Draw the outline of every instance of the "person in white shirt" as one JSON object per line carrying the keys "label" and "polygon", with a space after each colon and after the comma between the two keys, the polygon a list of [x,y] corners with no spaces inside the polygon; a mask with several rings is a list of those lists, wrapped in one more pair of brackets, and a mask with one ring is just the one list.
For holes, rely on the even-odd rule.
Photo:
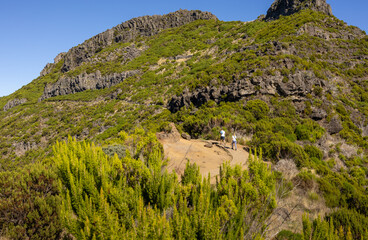
{"label": "person in white shirt", "polygon": [[224,147],[225,145],[225,131],[222,129],[220,132],[221,138],[221,142],[222,140]]}
{"label": "person in white shirt", "polygon": [[235,150],[237,150],[237,138],[235,134],[236,133],[233,133],[232,138],[232,148],[234,151],[234,144],[235,146]]}

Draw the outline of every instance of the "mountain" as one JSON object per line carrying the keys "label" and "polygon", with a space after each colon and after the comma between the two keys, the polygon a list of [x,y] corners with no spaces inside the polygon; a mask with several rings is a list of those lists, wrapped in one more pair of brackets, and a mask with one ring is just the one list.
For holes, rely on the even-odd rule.
{"label": "mountain", "polygon": [[310,10],[321,12],[327,15],[332,16],[332,12],[331,5],[327,4],[325,0],[286,0],[288,1],[283,0],[279,0],[274,2],[267,12],[266,19],[267,20],[273,20],[277,19],[281,16],[286,16],[291,15],[304,9],[312,9]]}
{"label": "mountain", "polygon": [[[283,239],[348,238],[368,238],[368,156],[368,38],[365,32],[334,17],[330,6],[323,0],[276,0],[264,16],[250,22],[223,22],[209,12],[181,10],[161,16],[145,16],[132,19],[89,39],[65,53],[61,53],[41,71],[40,76],[11,95],[0,98],[0,147],[1,153],[0,170],[0,220],[1,234],[8,238],[99,238],[103,239],[110,235],[119,238],[223,238],[230,239],[260,237]],[[255,153],[247,170],[227,165],[221,166],[217,184],[212,185],[200,176],[198,166],[188,163],[179,183],[177,175],[164,172],[166,162],[162,147],[154,134],[174,132],[172,122],[179,132],[190,138],[218,141],[221,128],[225,129],[229,136],[236,131],[238,143]],[[271,171],[259,160],[267,161]],[[31,199],[26,205],[23,199]]]}

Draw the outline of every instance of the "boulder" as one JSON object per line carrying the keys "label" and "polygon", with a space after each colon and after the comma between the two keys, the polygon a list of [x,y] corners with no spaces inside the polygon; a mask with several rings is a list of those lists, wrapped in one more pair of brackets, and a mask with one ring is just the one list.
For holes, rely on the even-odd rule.
{"label": "boulder", "polygon": [[191,140],[191,136],[190,135],[186,133],[182,133],[181,136],[182,138],[187,140]]}
{"label": "boulder", "polygon": [[291,15],[300,11],[304,9],[310,9],[314,11],[318,11],[326,14],[331,16],[332,14],[331,6],[325,2],[327,1],[325,0],[275,0],[274,2],[268,10],[265,19],[266,21],[275,20],[279,18],[281,15],[286,16]]}
{"label": "boulder", "polygon": [[343,128],[341,121],[337,115],[335,115],[330,121],[327,127],[327,130],[329,134],[335,134],[340,132]]}
{"label": "boulder", "polygon": [[204,147],[211,148],[213,147],[213,144],[211,142],[207,142],[204,146]]}
{"label": "boulder", "polygon": [[317,121],[326,118],[327,114],[323,109],[312,107],[312,112],[310,116],[312,119]]}

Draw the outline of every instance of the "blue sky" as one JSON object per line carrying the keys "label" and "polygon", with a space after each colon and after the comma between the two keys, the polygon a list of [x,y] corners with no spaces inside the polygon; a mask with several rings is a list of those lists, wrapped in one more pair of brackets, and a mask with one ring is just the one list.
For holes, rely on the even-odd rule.
{"label": "blue sky", "polygon": [[[0,96],[8,95],[37,78],[45,65],[53,60],[58,53],[67,51],[74,46],[95,35],[132,18],[145,15],[164,14],[181,9],[209,11],[216,15],[220,20],[227,21],[239,20],[244,21],[254,20],[260,15],[265,13],[274,0],[257,1],[253,0],[231,0],[223,1],[213,0],[159,1],[146,0],[136,1],[108,0],[101,1],[91,0],[66,0],[62,1],[38,0],[31,1],[27,0],[16,0],[10,1],[0,0],[0,29],[2,33],[0,37]],[[335,16],[351,25],[357,26],[368,33],[368,0],[362,0],[326,0],[331,6]]]}

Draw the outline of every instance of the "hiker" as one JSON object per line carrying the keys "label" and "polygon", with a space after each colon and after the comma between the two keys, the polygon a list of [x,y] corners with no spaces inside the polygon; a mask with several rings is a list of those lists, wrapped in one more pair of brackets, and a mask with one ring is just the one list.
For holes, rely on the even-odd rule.
{"label": "hiker", "polygon": [[235,152],[237,149],[237,138],[235,134],[236,133],[233,133],[232,138],[232,149],[234,150],[233,146],[234,147],[235,144]]}
{"label": "hiker", "polygon": [[222,141],[224,146],[225,146],[225,132],[222,128],[220,132],[221,140]]}

